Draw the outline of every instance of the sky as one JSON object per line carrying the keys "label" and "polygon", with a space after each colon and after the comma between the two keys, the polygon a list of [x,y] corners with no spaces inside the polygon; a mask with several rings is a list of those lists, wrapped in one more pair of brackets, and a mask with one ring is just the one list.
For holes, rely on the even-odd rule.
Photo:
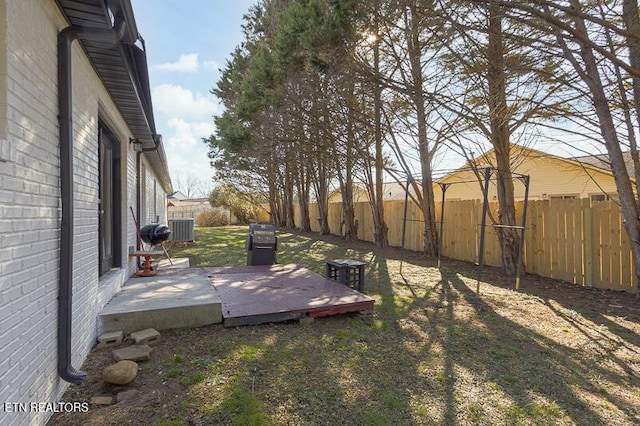
{"label": "sky", "polygon": [[[133,6],[139,33],[145,41],[148,61],[156,129],[162,136],[174,189],[184,189],[189,181],[197,181],[200,192],[195,196],[205,196],[212,187],[211,179],[214,173],[207,156],[207,147],[201,140],[216,132],[212,116],[222,113],[223,108],[210,90],[215,87],[219,77],[219,72],[235,48],[243,39],[241,31],[242,17],[257,0],[131,0]],[[562,156],[578,155],[582,152],[572,150],[566,143],[560,143],[554,138],[542,137],[531,147]],[[435,169],[449,169],[462,166],[465,161],[451,151],[440,153]]]}
{"label": "sky", "polygon": [[216,97],[209,92],[218,82],[220,69],[243,38],[241,33],[242,17],[257,0],[132,0],[138,31],[145,41],[156,129],[162,136],[174,189],[190,180],[196,180],[209,187],[213,172],[207,156],[207,148],[201,139],[215,133],[213,117],[223,110]]}

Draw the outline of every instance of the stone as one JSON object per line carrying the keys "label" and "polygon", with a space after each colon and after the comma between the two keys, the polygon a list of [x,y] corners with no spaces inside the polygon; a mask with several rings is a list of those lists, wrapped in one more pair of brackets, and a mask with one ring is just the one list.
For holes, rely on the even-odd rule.
{"label": "stone", "polygon": [[160,333],[156,330],[152,328],[147,328],[149,329],[142,330],[131,334],[130,336],[133,341],[137,344],[152,344],[156,343],[160,341]]}
{"label": "stone", "polygon": [[117,361],[127,360],[134,361],[146,361],[150,359],[152,350],[151,346],[145,345],[135,345],[117,349],[112,351],[113,358]]}
{"label": "stone", "polygon": [[131,389],[117,393],[116,398],[117,403],[118,403],[129,400],[137,396],[139,392],[138,390],[134,389]]}
{"label": "stone", "polygon": [[107,367],[103,371],[103,380],[108,383],[119,385],[123,385],[132,382],[136,378],[138,371],[138,366],[136,362],[128,360],[123,360]]}
{"label": "stone", "polygon": [[110,332],[102,334],[98,338],[98,348],[110,347],[115,346],[122,344],[124,335],[122,330],[118,331]]}
{"label": "stone", "polygon": [[114,402],[112,396],[98,395],[91,398],[90,403],[94,405],[110,405]]}

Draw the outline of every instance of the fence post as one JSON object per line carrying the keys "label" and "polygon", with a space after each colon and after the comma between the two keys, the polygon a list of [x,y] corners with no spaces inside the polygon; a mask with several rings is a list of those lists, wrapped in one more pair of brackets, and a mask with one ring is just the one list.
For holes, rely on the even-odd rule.
{"label": "fence post", "polygon": [[592,215],[592,209],[588,205],[586,209],[584,200],[580,205],[583,212],[583,230],[582,230],[584,237],[583,241],[584,265],[584,278],[586,286],[590,288],[592,287],[593,279],[593,260]]}

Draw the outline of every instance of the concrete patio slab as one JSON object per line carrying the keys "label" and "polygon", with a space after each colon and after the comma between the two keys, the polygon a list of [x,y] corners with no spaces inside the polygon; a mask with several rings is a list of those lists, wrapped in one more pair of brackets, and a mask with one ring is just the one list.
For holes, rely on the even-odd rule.
{"label": "concrete patio slab", "polygon": [[222,322],[222,313],[221,300],[211,282],[207,277],[196,273],[160,276],[141,278],[131,278],[104,308],[99,316],[100,333],[121,330],[126,334],[150,328],[157,330],[198,327]]}
{"label": "concrete patio slab", "polygon": [[183,269],[190,268],[190,263],[188,258],[172,258],[171,260],[164,258],[158,261],[157,267],[159,271],[170,269]]}

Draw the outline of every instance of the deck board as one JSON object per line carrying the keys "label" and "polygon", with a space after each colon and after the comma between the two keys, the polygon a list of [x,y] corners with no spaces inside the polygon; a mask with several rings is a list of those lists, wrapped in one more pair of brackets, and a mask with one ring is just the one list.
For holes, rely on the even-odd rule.
{"label": "deck board", "polygon": [[299,265],[274,265],[272,266],[244,266],[214,269],[208,268],[207,272],[222,302],[223,320],[225,326],[249,325],[310,317],[319,317],[354,312],[371,311],[375,300],[344,285],[328,279]]}

